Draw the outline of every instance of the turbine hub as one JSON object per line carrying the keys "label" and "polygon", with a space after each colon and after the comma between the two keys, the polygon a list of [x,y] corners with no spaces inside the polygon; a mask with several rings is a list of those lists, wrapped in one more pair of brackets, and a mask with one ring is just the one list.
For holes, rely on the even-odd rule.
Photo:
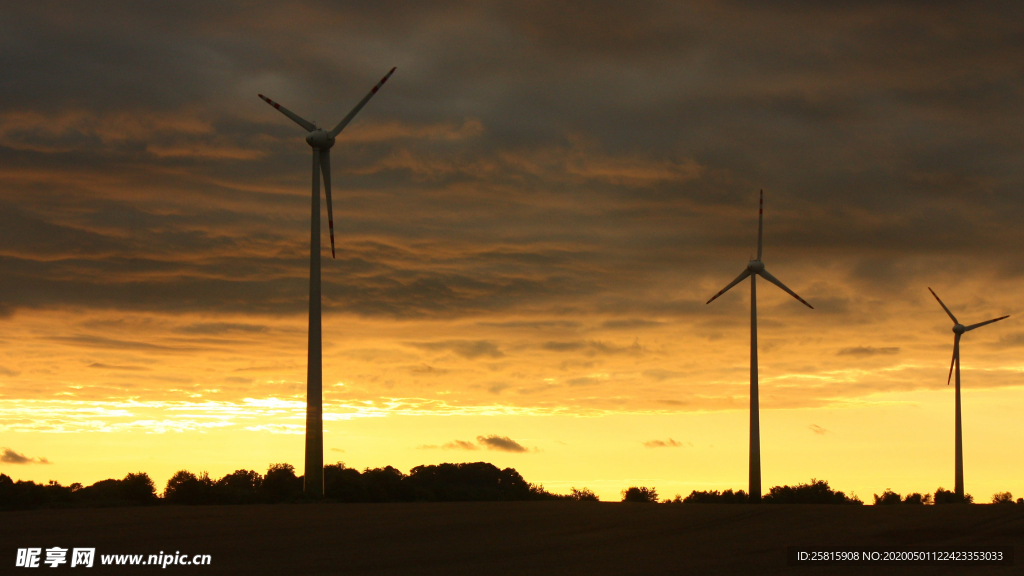
{"label": "turbine hub", "polygon": [[752,273],[759,273],[765,269],[764,263],[759,260],[752,260],[748,262],[747,269]]}
{"label": "turbine hub", "polygon": [[953,326],[952,331],[957,334],[961,334],[962,335],[965,331],[965,326],[959,323],[958,323]]}
{"label": "turbine hub", "polygon": [[331,136],[324,130],[319,128],[307,134],[306,141],[312,147],[322,149],[329,149],[335,144],[335,138]]}

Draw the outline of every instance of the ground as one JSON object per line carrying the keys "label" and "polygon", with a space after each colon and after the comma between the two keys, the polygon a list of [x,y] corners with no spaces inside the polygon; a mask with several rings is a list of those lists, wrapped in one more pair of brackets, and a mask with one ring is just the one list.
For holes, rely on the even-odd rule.
{"label": "ground", "polygon": [[[1017,553],[1024,555],[1024,505],[935,506],[697,505],[549,502],[370,504],[310,504],[38,510],[0,513],[0,566],[14,567],[17,548],[95,547],[98,554],[211,554],[212,565],[199,567],[167,566],[167,574],[403,574],[592,574],[779,574],[796,575],[839,574],[1019,574],[1022,557],[1012,566],[869,566],[789,566],[785,558],[788,545],[911,545],[1014,546]],[[85,574],[154,574],[160,567],[96,566]],[[0,573],[35,573],[30,570],[3,568]],[[80,570],[65,565],[52,572]]]}

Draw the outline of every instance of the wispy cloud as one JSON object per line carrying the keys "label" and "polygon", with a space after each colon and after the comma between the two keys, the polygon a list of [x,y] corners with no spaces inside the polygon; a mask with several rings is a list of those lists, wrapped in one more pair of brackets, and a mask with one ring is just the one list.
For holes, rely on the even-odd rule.
{"label": "wispy cloud", "polygon": [[440,445],[421,445],[416,448],[421,449],[433,449],[456,450],[477,450],[480,448],[471,442],[459,440],[453,440],[453,441]]}
{"label": "wispy cloud", "polygon": [[877,348],[869,346],[860,346],[856,347],[842,348],[837,355],[860,356],[895,355],[899,353],[900,349],[899,347],[881,347]]}
{"label": "wispy cloud", "polygon": [[673,448],[678,447],[682,447],[683,443],[677,441],[671,438],[666,439],[668,440],[659,440],[657,439],[643,442],[643,445],[648,448],[661,448],[668,447]]}
{"label": "wispy cloud", "polygon": [[529,450],[517,442],[506,436],[488,435],[490,436],[477,436],[478,443],[489,449],[510,452],[526,452]]}
{"label": "wispy cloud", "polygon": [[470,442],[457,439],[442,445],[421,445],[416,447],[420,449],[466,450],[478,450],[482,447],[491,450],[495,450],[509,452],[528,452],[529,450],[514,440],[506,436],[491,435],[485,436],[482,435],[477,437],[477,444]]}
{"label": "wispy cloud", "polygon": [[9,448],[5,447],[2,454],[0,454],[0,462],[11,464],[50,464],[52,463],[45,458],[30,458]]}

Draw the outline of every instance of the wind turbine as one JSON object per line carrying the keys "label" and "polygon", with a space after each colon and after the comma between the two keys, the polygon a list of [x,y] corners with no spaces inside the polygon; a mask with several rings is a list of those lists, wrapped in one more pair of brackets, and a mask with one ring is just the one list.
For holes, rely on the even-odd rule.
{"label": "wind turbine", "polygon": [[315,496],[323,496],[323,435],[322,412],[322,362],[320,240],[320,175],[322,169],[330,232],[332,259],[335,255],[330,175],[330,149],[335,143],[335,139],[392,74],[396,68],[392,68],[352,110],[329,132],[302,118],[262,94],[258,96],[307,131],[306,141],[312,148],[312,198],[310,264],[307,384],[307,403],[305,453],[304,491]]}
{"label": "wind turbine", "polygon": [[967,326],[962,325],[930,287],[930,291],[954,323],[952,330],[954,334],[954,341],[950,372],[946,380],[948,386],[955,365],[956,378],[955,383],[955,492],[958,498],[962,501],[965,495],[963,477],[962,436],[961,413],[960,372],[959,345],[961,337],[965,333],[985,325],[999,321],[1008,317],[1008,315]]}
{"label": "wind turbine", "polygon": [[750,429],[749,452],[749,482],[748,493],[751,504],[761,500],[761,483],[759,417],[758,383],[757,330],[756,295],[756,276],[761,276],[798,300],[809,308],[814,308],[766,270],[762,260],[763,198],[763,190],[761,190],[759,212],[757,258],[749,261],[744,271],[734,280],[705,303],[710,303],[749,276],[751,283],[751,318],[750,381]]}

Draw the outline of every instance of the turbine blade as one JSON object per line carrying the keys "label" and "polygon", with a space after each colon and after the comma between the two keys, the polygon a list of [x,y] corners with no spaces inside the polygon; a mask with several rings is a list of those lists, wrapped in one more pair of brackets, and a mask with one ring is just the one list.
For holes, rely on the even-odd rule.
{"label": "turbine blade", "polygon": [[1009,315],[1005,316],[986,321],[975,324],[965,327],[965,332],[970,331],[979,327],[996,322],[1009,317]]}
{"label": "turbine blade", "polygon": [[929,286],[929,290],[956,325],[959,323],[955,316],[951,312],[939,298]]}
{"label": "turbine blade", "polygon": [[813,309],[813,307],[780,281],[764,269],[759,272],[760,275],[770,282],[774,284],[789,294],[808,307]]}
{"label": "turbine blade", "polygon": [[705,304],[710,304],[714,300],[726,292],[733,287],[746,278],[751,274],[749,270],[744,270],[737,278],[716,294],[710,299]]}
{"label": "turbine blade", "polygon": [[308,131],[310,132],[316,129],[315,125],[305,120],[279,104],[259,93],[258,96],[276,109]]}
{"label": "turbine blade", "polygon": [[949,385],[953,371],[954,365],[958,362],[959,343],[961,335],[959,334],[955,334],[953,354],[951,360],[951,364],[948,377],[947,378],[947,385]]}
{"label": "turbine blade", "polygon": [[760,261],[762,256],[762,240],[763,218],[763,188],[760,192],[759,215],[758,239],[757,252],[757,260]]}
{"label": "turbine blade", "polygon": [[320,150],[320,164],[323,176],[328,217],[332,252],[332,258],[336,258],[335,253],[335,246],[333,226],[332,200],[331,193],[330,170],[330,159],[329,148]]}
{"label": "turbine blade", "polygon": [[365,105],[370,99],[380,88],[393,73],[397,67],[393,67],[350,112],[339,123],[330,133],[330,137],[336,137],[347,125],[353,118]]}

